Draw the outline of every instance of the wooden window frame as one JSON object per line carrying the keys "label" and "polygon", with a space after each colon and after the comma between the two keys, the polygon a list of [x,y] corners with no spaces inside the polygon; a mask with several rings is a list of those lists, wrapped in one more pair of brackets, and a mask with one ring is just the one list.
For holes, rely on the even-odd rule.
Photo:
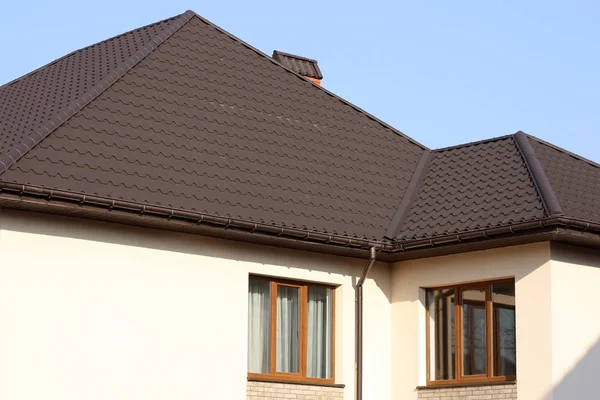
{"label": "wooden window frame", "polygon": [[[270,329],[270,348],[269,373],[248,373],[248,379],[267,381],[284,381],[305,383],[326,384],[335,384],[335,344],[336,299],[336,287],[332,285],[312,282],[305,282],[282,279],[256,275],[251,275],[250,278],[256,278],[268,280],[270,284],[270,307],[271,312]],[[308,345],[307,341],[308,297],[308,290],[309,286],[327,288],[332,290],[332,316],[331,327],[332,331],[331,356],[331,378],[315,378],[307,376],[307,357]],[[276,372],[276,366],[277,298],[277,290],[278,286],[299,287],[299,293],[299,369],[299,373],[292,373]]]}
{"label": "wooden window frame", "polygon": [[[492,285],[503,283],[515,283],[514,278],[502,278],[489,281],[463,283],[425,288],[426,324],[426,380],[427,386],[483,385],[490,383],[495,383],[515,381],[517,376],[494,376],[495,358],[497,354],[497,344],[494,335],[492,292]],[[430,314],[429,293],[434,290],[450,290],[454,289],[454,309],[455,361],[454,365],[455,371],[455,379],[445,380],[431,380],[431,370],[435,367],[431,365],[430,332]],[[486,312],[486,374],[475,375],[463,376],[462,327],[463,320],[462,311],[462,292],[466,290],[476,290],[483,289],[486,294],[485,308]]]}

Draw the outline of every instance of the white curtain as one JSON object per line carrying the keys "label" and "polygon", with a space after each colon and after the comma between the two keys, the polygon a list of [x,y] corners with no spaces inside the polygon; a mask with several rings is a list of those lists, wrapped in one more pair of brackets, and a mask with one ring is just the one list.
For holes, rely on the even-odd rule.
{"label": "white curtain", "polygon": [[307,350],[307,376],[317,378],[332,378],[332,315],[333,311],[332,306],[332,289],[323,287],[309,286],[308,293]]}
{"label": "white curtain", "polygon": [[276,372],[299,373],[299,288],[279,285],[277,289],[277,327],[276,350]]}
{"label": "white curtain", "polygon": [[259,373],[269,373],[269,368],[270,320],[270,281],[256,278],[251,278],[249,283],[248,302],[248,319],[249,323],[248,348],[248,372]]}

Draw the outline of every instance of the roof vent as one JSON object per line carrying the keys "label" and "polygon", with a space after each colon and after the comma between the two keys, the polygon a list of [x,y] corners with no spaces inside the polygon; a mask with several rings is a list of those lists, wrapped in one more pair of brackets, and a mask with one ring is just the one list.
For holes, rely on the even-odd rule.
{"label": "roof vent", "polygon": [[323,77],[316,60],[303,57],[275,50],[273,53],[272,58],[274,59],[284,66],[298,74],[303,76],[316,84],[320,85]]}

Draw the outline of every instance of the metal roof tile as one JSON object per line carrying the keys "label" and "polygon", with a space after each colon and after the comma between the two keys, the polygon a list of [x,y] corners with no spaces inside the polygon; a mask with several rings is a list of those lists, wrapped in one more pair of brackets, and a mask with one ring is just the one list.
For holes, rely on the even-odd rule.
{"label": "metal roof tile", "polygon": [[194,17],[117,81],[61,126],[2,175],[2,180],[144,203],[230,216],[250,221],[271,221],[277,225],[304,227],[317,232],[343,232],[349,236],[381,239],[395,212],[397,201],[404,192],[424,149],[310,83],[306,82],[199,18]]}
{"label": "metal roof tile", "polygon": [[[315,61],[295,56],[293,64],[280,63],[189,11],[180,16],[141,28],[70,54],[0,88],[0,162],[10,167],[0,172],[1,181],[137,204],[161,207],[309,231],[383,241],[385,237],[401,242],[546,219],[544,193],[556,194],[557,206],[569,217],[600,222],[600,166],[529,136],[533,150],[526,154],[518,144],[524,133],[431,151],[357,107],[296,75],[322,77]],[[538,162],[551,188],[539,190],[531,164]]]}

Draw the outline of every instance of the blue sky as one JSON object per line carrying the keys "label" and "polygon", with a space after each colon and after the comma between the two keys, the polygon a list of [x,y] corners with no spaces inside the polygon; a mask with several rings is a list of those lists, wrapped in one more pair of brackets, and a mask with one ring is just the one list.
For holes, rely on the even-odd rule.
{"label": "blue sky", "polygon": [[506,134],[522,130],[596,161],[600,161],[600,1],[503,1],[499,0],[449,1],[339,1],[305,2],[245,0],[215,1],[58,1],[39,1],[2,2],[0,13],[4,18],[0,28],[0,84],[9,81],[71,51],[135,28],[191,9],[268,54],[276,49],[317,59],[324,75],[323,86],[382,119],[428,147],[437,148]]}

